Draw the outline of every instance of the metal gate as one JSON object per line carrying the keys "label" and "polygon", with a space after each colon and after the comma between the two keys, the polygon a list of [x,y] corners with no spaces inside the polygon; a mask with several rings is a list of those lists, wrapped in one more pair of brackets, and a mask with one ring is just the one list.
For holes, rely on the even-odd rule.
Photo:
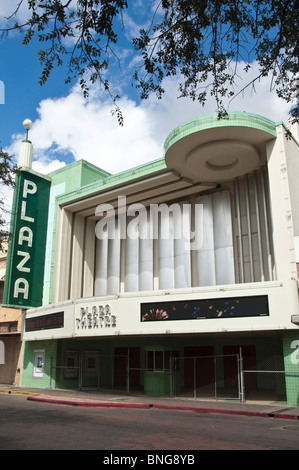
{"label": "metal gate", "polygon": [[[165,388],[170,397],[177,397],[215,399],[238,399],[243,402],[244,390],[242,364],[241,350],[239,354],[186,357],[172,357],[170,361],[170,368],[155,373],[165,375],[165,380],[169,381],[169,386]],[[147,369],[132,367],[129,355],[103,355],[98,351],[84,351],[73,364],[69,364],[65,366],[53,366],[51,360],[49,386],[60,377],[59,382],[61,388],[69,387],[85,390],[117,391],[127,393],[141,393],[146,392],[144,386]],[[136,387],[136,376],[140,385]]]}
{"label": "metal gate", "polygon": [[86,351],[81,354],[77,351],[71,351],[65,364],[57,366],[50,362],[49,388],[53,387],[84,390],[94,390],[123,393],[146,394],[157,393],[157,389],[153,390],[158,378],[163,387],[159,390],[164,396],[198,399],[211,399],[238,400],[242,402],[246,400],[265,400],[286,402],[286,381],[299,383],[299,371],[289,372],[277,369],[262,367],[260,363],[255,367],[248,368],[248,361],[243,354],[241,346],[238,354],[210,355],[197,355],[193,357],[172,357],[166,369],[155,371],[146,367],[135,367],[136,363],[123,350],[117,355],[101,355],[99,351]]}
{"label": "metal gate", "polygon": [[241,354],[230,354],[226,355],[201,356],[172,358],[171,367],[171,393],[173,397],[178,397],[210,399],[229,399],[242,400],[243,389],[242,376],[242,359]]}

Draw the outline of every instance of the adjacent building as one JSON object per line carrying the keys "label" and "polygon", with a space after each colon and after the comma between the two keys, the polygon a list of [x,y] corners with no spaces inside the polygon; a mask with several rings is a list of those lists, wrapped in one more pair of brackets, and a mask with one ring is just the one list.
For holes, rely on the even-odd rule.
{"label": "adjacent building", "polygon": [[299,405],[299,314],[297,265],[299,261],[299,190],[298,186],[299,168],[298,132],[295,124],[289,129],[282,123],[275,123],[260,116],[244,113],[232,113],[223,119],[210,115],[191,120],[174,129],[165,141],[163,158],[118,174],[113,175],[84,161],[74,163],[45,176],[31,170],[32,144],[27,140],[22,142],[19,164],[22,168],[15,192],[12,226],[14,237],[10,245],[4,297],[4,305],[23,309],[22,338],[24,342],[22,385],[35,387],[80,388],[88,387],[190,397],[208,396],[247,399],[251,397],[270,397]]}
{"label": "adjacent building", "polygon": [[[22,353],[21,330],[21,323],[22,311],[16,309],[0,307],[0,384],[9,384],[20,385],[21,379]],[[0,251],[0,306],[2,303],[3,299],[5,275],[6,268],[8,243],[5,239],[2,243],[2,248]]]}

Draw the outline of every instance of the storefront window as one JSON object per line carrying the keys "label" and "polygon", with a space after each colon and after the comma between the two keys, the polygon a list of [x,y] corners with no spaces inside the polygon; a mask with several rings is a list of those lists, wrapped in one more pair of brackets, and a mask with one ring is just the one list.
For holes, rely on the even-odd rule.
{"label": "storefront window", "polygon": [[171,367],[171,358],[180,356],[179,355],[178,351],[162,350],[150,350],[146,352],[146,371],[155,371],[157,372],[162,371],[169,371]]}
{"label": "storefront window", "polygon": [[146,354],[146,369],[150,371],[153,370],[154,370],[154,355],[155,351],[147,351]]}
{"label": "storefront window", "polygon": [[155,351],[155,369],[156,371],[160,371],[164,370],[164,351]]}

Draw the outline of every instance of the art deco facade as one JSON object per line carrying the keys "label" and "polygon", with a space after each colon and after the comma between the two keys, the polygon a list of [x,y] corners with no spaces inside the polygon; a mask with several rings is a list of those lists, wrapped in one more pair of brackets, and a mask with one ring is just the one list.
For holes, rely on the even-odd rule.
{"label": "art deco facade", "polygon": [[[11,277],[6,289],[6,304],[24,308],[23,328],[24,352],[22,384],[40,387],[89,387],[132,390],[150,394],[230,397],[248,399],[251,393],[269,393],[298,406],[299,376],[299,314],[297,269],[298,255],[296,251],[299,232],[298,190],[299,160],[297,128],[288,130],[283,123],[274,123],[262,117],[245,113],[234,113],[219,121],[214,115],[192,120],[176,128],[165,140],[165,157],[114,176],[82,160],[46,176],[35,174],[30,168],[30,155],[25,157],[19,191],[16,226],[17,233],[11,247]],[[42,193],[44,209],[34,199]],[[33,281],[34,272],[39,275],[39,289]],[[40,243],[38,254],[34,253],[35,243]],[[40,269],[30,262],[39,259]],[[30,141],[22,144],[31,152]]]}

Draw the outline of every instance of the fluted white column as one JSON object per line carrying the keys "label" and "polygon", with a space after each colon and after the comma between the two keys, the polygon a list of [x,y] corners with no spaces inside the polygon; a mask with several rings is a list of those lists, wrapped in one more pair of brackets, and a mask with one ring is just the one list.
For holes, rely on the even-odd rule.
{"label": "fluted white column", "polygon": [[[127,235],[125,242],[125,292],[131,292],[138,291],[139,284],[138,280],[139,276],[139,236],[132,237]],[[127,220],[128,224],[135,219],[132,217],[128,217]],[[130,230],[127,230],[127,232],[130,236]]]}
{"label": "fluted white column", "polygon": [[235,283],[234,257],[233,248],[232,218],[231,209],[230,193],[226,191],[213,194],[213,213],[214,233],[215,255],[216,279],[217,285],[226,284],[231,284]]}
{"label": "fluted white column", "polygon": [[153,290],[153,239],[149,218],[147,213],[147,218],[140,221],[141,226],[139,244],[139,290],[144,291]]}
{"label": "fluted white column", "polygon": [[159,224],[158,256],[159,260],[159,289],[170,289],[174,288],[174,245],[173,240],[174,236],[173,217],[171,212],[167,212],[160,217]]}
{"label": "fluted white column", "polygon": [[196,263],[197,285],[202,286],[215,285],[216,283],[215,261],[214,240],[213,206],[212,200],[211,196],[203,196],[196,199],[195,204],[195,229],[197,240],[198,248],[196,251]]}
{"label": "fluted white column", "polygon": [[96,252],[95,275],[95,281],[94,292],[95,296],[106,295],[107,291],[107,282],[108,266],[107,262],[108,258],[108,238],[102,239],[96,238]]}
{"label": "fluted white column", "polygon": [[174,232],[175,236],[174,243],[174,282],[175,288],[186,288],[191,287],[191,269],[190,246],[191,215],[190,204],[179,204],[180,212],[174,213]]}
{"label": "fluted white column", "polygon": [[115,226],[115,233],[113,237],[109,238],[108,243],[107,276],[107,294],[118,294],[120,286],[120,241],[119,230],[117,220]]}

